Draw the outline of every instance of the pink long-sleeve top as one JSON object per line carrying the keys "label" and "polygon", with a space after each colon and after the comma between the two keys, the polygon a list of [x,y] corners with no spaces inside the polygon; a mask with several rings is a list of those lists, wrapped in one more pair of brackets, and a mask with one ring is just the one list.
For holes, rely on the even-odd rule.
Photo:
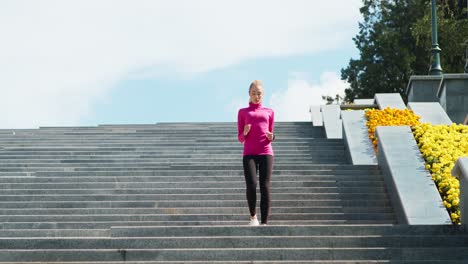
{"label": "pink long-sleeve top", "polygon": [[[257,104],[249,103],[249,107],[240,109],[238,113],[238,140],[244,144],[243,156],[252,155],[274,155],[272,145],[265,132],[269,132],[273,133],[274,125],[274,113],[272,109],[263,107],[261,104]],[[251,128],[249,132],[245,137],[243,134],[245,125],[251,124]]]}

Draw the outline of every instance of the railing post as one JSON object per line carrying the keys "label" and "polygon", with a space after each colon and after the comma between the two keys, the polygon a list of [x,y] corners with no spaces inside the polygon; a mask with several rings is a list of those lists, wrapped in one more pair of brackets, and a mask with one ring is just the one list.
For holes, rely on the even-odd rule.
{"label": "railing post", "polygon": [[468,221],[468,157],[460,157],[457,161],[454,167],[451,172],[453,176],[457,177],[459,179],[460,187],[460,216],[462,225],[467,225]]}

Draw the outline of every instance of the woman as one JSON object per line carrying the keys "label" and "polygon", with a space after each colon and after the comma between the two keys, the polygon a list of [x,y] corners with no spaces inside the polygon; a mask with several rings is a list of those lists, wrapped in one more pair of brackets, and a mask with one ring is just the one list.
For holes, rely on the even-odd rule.
{"label": "woman", "polygon": [[256,214],[256,197],[257,175],[257,167],[259,172],[259,176],[261,199],[260,205],[261,217],[261,224],[266,225],[268,221],[268,217],[270,209],[270,181],[274,160],[273,148],[271,143],[275,137],[273,133],[274,123],[274,114],[273,109],[262,107],[262,98],[264,93],[261,81],[256,80],[251,83],[249,90],[249,107],[240,109],[238,113],[238,138],[240,142],[244,144],[243,157],[243,165],[246,184],[246,193],[250,215],[250,221],[249,225],[258,226],[259,224]]}

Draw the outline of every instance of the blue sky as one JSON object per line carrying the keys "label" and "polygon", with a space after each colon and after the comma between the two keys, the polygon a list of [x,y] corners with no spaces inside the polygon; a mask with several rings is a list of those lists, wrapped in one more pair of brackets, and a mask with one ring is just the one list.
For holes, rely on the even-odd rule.
{"label": "blue sky", "polygon": [[35,128],[41,126],[72,126],[106,124],[174,122],[235,121],[238,108],[247,105],[249,83],[255,79],[263,80],[265,88],[264,105],[273,107],[277,121],[309,121],[308,106],[321,104],[321,95],[342,93],[346,85],[339,77],[341,68],[346,66],[350,58],[359,56],[351,38],[357,34],[361,0],[340,0],[334,5],[320,1],[300,0],[280,1],[224,1],[214,0],[128,1],[86,0],[42,1],[0,0],[0,112],[0,128]]}

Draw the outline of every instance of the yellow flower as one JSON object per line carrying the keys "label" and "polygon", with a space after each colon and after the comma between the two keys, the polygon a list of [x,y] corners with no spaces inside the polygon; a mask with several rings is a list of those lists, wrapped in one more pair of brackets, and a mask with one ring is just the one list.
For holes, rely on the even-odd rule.
{"label": "yellow flower", "polygon": [[459,198],[460,193],[459,186],[459,181],[451,175],[451,171],[457,159],[462,156],[468,156],[468,126],[460,125],[438,125],[436,126],[426,123],[417,125],[412,128],[417,144],[426,163],[426,168],[431,171],[431,176],[437,186],[443,200],[443,204],[447,208],[453,223],[460,224]]}
{"label": "yellow flower", "polygon": [[443,200],[444,205],[447,209],[452,219],[453,223],[460,224],[459,197],[459,181],[451,175],[451,171],[458,158],[462,156],[468,156],[468,126],[455,124],[447,125],[438,125],[434,126],[429,123],[419,123],[420,117],[414,114],[411,110],[407,109],[402,110],[396,109],[386,108],[382,110],[374,109],[369,109],[365,110],[365,114],[367,121],[368,131],[369,137],[373,144],[377,154],[378,150],[377,147],[378,141],[375,135],[376,126],[406,125],[410,126],[422,156],[426,162],[425,168],[431,172],[431,177],[434,181],[438,189]]}

